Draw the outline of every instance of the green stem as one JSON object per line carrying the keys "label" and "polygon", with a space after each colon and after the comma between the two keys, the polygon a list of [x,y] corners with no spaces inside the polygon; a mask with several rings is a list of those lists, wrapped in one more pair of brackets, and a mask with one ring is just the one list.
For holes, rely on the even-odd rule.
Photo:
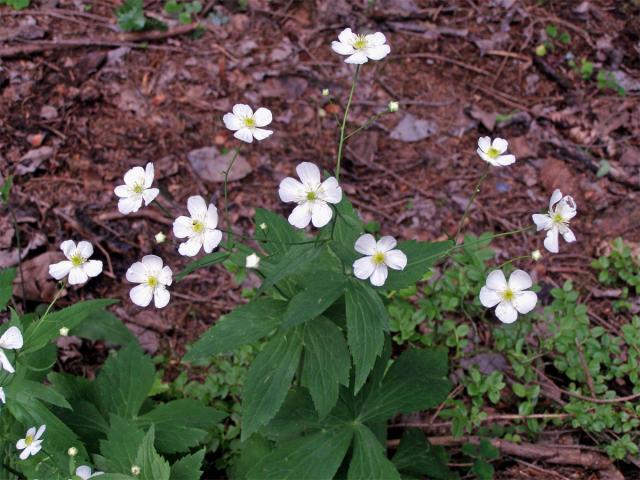
{"label": "green stem", "polygon": [[20,231],[15,213],[14,214],[13,209],[9,208],[16,236],[17,247],[18,255],[18,260],[20,276],[20,280],[22,297],[22,303],[23,313],[26,313],[26,301],[25,286],[23,270],[21,248],[21,240]]}
{"label": "green stem", "polygon": [[470,208],[477,196],[480,191],[480,187],[486,178],[489,172],[491,165],[487,163],[484,171],[476,185],[474,189],[473,193],[466,206],[463,216],[460,221],[455,235],[453,238],[454,242],[457,242],[458,237],[461,231],[465,221],[469,213]]}
{"label": "green stem", "polygon": [[352,100],[355,90],[360,69],[360,65],[357,65],[355,71],[347,104],[345,110],[340,130],[340,138],[339,142],[336,166],[335,175],[337,180],[339,181],[342,155],[343,147],[345,139],[345,132],[348,115]]}
{"label": "green stem", "polygon": [[374,122],[385,114],[389,112],[390,111],[386,110],[384,111],[379,113],[373,116],[363,125],[347,135],[346,135],[344,139],[345,141],[359,132],[365,129],[366,129],[374,123]]}
{"label": "green stem", "polygon": [[506,261],[495,268],[497,269],[501,269],[505,266],[510,264],[518,260],[527,259],[531,259],[531,255],[524,255],[526,256],[521,256],[515,257],[511,259]]}
{"label": "green stem", "polygon": [[163,205],[156,200],[153,203],[160,209],[167,218],[174,220],[175,218],[173,214]]}
{"label": "green stem", "polygon": [[228,186],[228,177],[229,173],[235,162],[239,152],[237,147],[233,156],[226,170],[223,172],[224,176],[224,193],[225,215],[225,220],[227,227],[227,244],[230,249],[233,245],[233,234],[229,218]]}

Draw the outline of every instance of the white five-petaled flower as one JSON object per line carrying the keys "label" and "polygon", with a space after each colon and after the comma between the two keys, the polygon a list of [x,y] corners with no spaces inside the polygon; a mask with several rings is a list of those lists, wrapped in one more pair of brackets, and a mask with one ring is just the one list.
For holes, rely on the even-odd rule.
{"label": "white five-petaled flower", "polygon": [[333,212],[328,203],[337,204],[342,200],[342,191],[335,177],[330,177],[321,182],[320,170],[315,164],[308,162],[302,162],[296,168],[300,181],[290,177],[283,179],[279,187],[279,197],[284,202],[294,202],[298,204],[288,218],[289,223],[298,228],[304,228],[311,222],[315,227],[320,228],[326,225],[331,220]]}
{"label": "white five-petaled flower", "polygon": [[577,211],[576,205],[572,197],[567,195],[563,197],[560,190],[556,189],[553,193],[550,199],[548,214],[533,214],[532,218],[537,227],[537,231],[546,230],[547,234],[543,244],[547,250],[553,253],[558,253],[559,249],[558,235],[561,234],[566,242],[571,243],[576,241],[576,237],[569,227],[570,220],[576,215]]}
{"label": "white five-petaled flower", "polygon": [[223,121],[226,127],[235,132],[233,137],[248,143],[252,143],[254,138],[257,140],[263,140],[270,136],[274,131],[258,128],[268,126],[272,121],[272,115],[271,111],[263,107],[257,109],[254,114],[252,108],[244,104],[235,104],[232,110],[232,113],[228,113],[223,116]]}
{"label": "white five-petaled flower", "polygon": [[15,326],[10,326],[0,337],[0,364],[2,369],[12,373],[16,371],[9,361],[4,349],[20,349],[23,345],[23,337],[19,328]]}
{"label": "white five-petaled flower", "polygon": [[495,138],[492,142],[490,137],[487,136],[479,138],[477,153],[482,159],[494,166],[505,166],[513,164],[517,160],[513,154],[503,155],[506,151],[508,147],[508,143],[505,139],[499,138]]}
{"label": "white five-petaled flower", "polygon": [[248,269],[255,269],[259,268],[260,262],[260,258],[256,253],[252,253],[246,257],[245,263],[245,267]]}
{"label": "white five-petaled flower", "polygon": [[92,471],[90,467],[85,465],[80,465],[82,466],[77,467],[74,474],[82,480],[87,480],[104,474],[104,472],[98,471],[92,473]]}
{"label": "white five-petaled flower", "polygon": [[370,279],[371,284],[375,286],[381,286],[385,283],[388,273],[388,268],[399,270],[403,270],[407,264],[407,257],[401,250],[395,249],[397,243],[394,237],[388,236],[384,236],[377,243],[372,234],[364,234],[355,242],[355,250],[360,253],[366,256],[357,260],[353,263],[353,270],[356,277],[363,280]]}
{"label": "white five-petaled flower", "polygon": [[338,41],[332,41],[332,50],[341,55],[347,55],[345,62],[353,64],[362,64],[367,63],[369,59],[374,60],[381,60],[390,53],[390,46],[386,44],[386,39],[383,33],[378,32],[373,34],[363,35],[354,34],[350,28],[346,28],[339,34]]}
{"label": "white five-petaled flower", "polygon": [[79,241],[76,247],[75,241],[69,240],[63,241],[60,247],[62,251],[67,259],[49,266],[49,274],[57,280],[60,280],[68,275],[68,281],[70,285],[82,284],[88,281],[89,277],[96,277],[102,272],[103,266],[102,261],[89,259],[93,254],[93,248],[92,244],[86,241]]}
{"label": "white five-petaled flower", "polygon": [[130,293],[130,297],[134,304],[143,307],[148,306],[153,298],[156,309],[166,307],[170,299],[170,293],[166,287],[172,284],[172,271],[169,266],[163,266],[163,262],[161,258],[155,255],[145,255],[141,261],[133,264],[126,272],[126,278],[129,282],[141,284],[131,289]]}
{"label": "white five-petaled flower", "polygon": [[36,427],[29,428],[24,439],[20,439],[16,444],[16,448],[22,451],[18,457],[22,460],[26,460],[30,456],[36,455],[41,450],[43,441],[41,438],[46,429],[46,425],[41,425],[36,431]]}
{"label": "white five-petaled flower", "polygon": [[154,178],[154,166],[150,161],[144,169],[139,166],[132,168],[125,174],[124,179],[125,184],[117,186],[114,190],[115,194],[119,197],[118,206],[119,211],[123,214],[127,214],[138,211],[142,205],[143,200],[147,206],[154,200],[159,193],[159,189],[155,188],[151,188]]}
{"label": "white five-petaled flower", "polygon": [[487,276],[486,285],[481,288],[479,297],[483,306],[491,308],[497,305],[495,312],[496,315],[501,322],[509,324],[515,322],[519,313],[524,315],[534,309],[537,302],[537,296],[535,292],[526,290],[532,286],[532,280],[528,273],[522,270],[515,270],[511,275],[508,282],[501,270],[494,270]]}
{"label": "white five-petaled flower", "polygon": [[211,204],[207,205],[203,197],[199,196],[192,196],[188,198],[187,208],[191,217],[181,216],[176,219],[173,224],[173,233],[178,238],[189,238],[186,242],[181,243],[179,247],[179,253],[184,256],[194,256],[199,252],[202,247],[206,253],[211,253],[219,244],[222,238],[222,232],[216,229],[218,222],[218,214],[215,205]]}

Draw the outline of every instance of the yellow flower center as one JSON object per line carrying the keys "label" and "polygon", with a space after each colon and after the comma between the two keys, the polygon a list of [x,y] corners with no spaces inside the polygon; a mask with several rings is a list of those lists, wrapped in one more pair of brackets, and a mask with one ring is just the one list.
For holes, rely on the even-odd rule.
{"label": "yellow flower center", "polygon": [[364,35],[357,35],[355,40],[353,44],[354,49],[359,50],[363,49],[367,47],[367,43],[366,39]]}
{"label": "yellow flower center", "polygon": [[497,149],[493,147],[489,147],[489,148],[486,153],[489,157],[493,159],[497,158],[500,154],[500,153]]}
{"label": "yellow flower center", "polygon": [[29,435],[27,435],[25,439],[25,444],[26,446],[30,446],[34,441],[34,440],[33,436]]}
{"label": "yellow flower center", "polygon": [[133,187],[133,191],[134,193],[139,195],[143,193],[144,189],[144,187],[142,183],[135,183]]}
{"label": "yellow flower center", "polygon": [[77,253],[73,255],[72,256],[70,260],[72,264],[74,267],[78,267],[82,265],[85,261],[85,259],[79,254]]}
{"label": "yellow flower center", "polygon": [[192,228],[195,233],[200,234],[204,231],[205,227],[204,223],[203,222],[198,220],[194,220],[192,223]]}
{"label": "yellow flower center", "polygon": [[373,256],[373,262],[377,265],[384,263],[385,257],[384,253],[380,252],[376,252]]}
{"label": "yellow flower center", "polygon": [[153,276],[149,276],[147,279],[147,285],[152,288],[156,288],[157,287],[159,283],[157,277]]}
{"label": "yellow flower center", "polygon": [[245,117],[243,120],[246,127],[251,128],[255,127],[256,125],[256,123],[253,117]]}
{"label": "yellow flower center", "polygon": [[556,223],[564,223],[564,220],[563,216],[559,213],[555,213],[552,218],[553,222]]}
{"label": "yellow flower center", "polygon": [[306,197],[308,201],[312,201],[317,199],[317,195],[316,192],[312,191],[308,191],[310,192],[307,192]]}
{"label": "yellow flower center", "polygon": [[503,293],[502,295],[504,300],[509,301],[513,301],[515,297],[515,295],[513,291],[509,288],[507,288]]}

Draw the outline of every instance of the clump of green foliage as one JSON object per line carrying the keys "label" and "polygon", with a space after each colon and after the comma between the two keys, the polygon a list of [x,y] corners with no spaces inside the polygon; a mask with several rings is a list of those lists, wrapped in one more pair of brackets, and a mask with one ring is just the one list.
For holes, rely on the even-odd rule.
{"label": "clump of green foliage", "polygon": [[144,5],[143,0],[125,0],[121,6],[116,9],[116,14],[118,26],[125,32],[132,32],[157,29],[158,30],[166,30],[167,26],[158,20],[146,16],[144,12]]}
{"label": "clump of green foliage", "polygon": [[14,9],[15,10],[22,10],[28,8],[30,5],[30,0],[0,0],[0,6],[2,5],[6,5]]}

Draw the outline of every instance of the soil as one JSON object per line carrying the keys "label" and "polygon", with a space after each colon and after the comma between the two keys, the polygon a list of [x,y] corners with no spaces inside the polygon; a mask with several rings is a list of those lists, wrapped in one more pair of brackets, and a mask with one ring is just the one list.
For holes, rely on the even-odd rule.
{"label": "soil", "polygon": [[[239,145],[221,120],[236,102],[268,107],[273,113],[273,136],[257,144],[240,146],[245,165],[229,186],[229,208],[234,232],[252,234],[254,209],[259,205],[287,215],[289,208],[277,198],[277,184],[301,161],[311,161],[330,171],[334,167],[337,145],[336,116],[341,118],[354,69],[329,48],[343,27],[384,32],[393,51],[386,60],[363,65],[349,120],[354,129],[365,124],[372,114],[383,112],[391,100],[400,101],[399,113],[388,113],[347,143],[341,178],[342,187],[366,220],[379,222],[382,233],[405,239],[438,240],[454,233],[474,186],[486,166],[475,153],[478,136],[505,137],[518,160],[512,167],[491,169],[464,228],[466,232],[507,231],[531,225],[530,214],[544,210],[554,187],[575,197],[580,213],[572,225],[579,241],[529,267],[537,281],[556,286],[571,278],[581,288],[598,288],[589,261],[606,250],[610,240],[622,236],[635,247],[640,241],[640,3],[632,1],[568,1],[470,0],[290,1],[206,2],[196,19],[202,28],[180,25],[157,0],[146,1],[145,14],[168,24],[168,31],[122,34],[116,25],[117,0],[42,0],[19,12],[0,6],[0,172],[15,177],[10,203],[20,229],[27,305],[51,301],[56,283],[46,275],[48,264],[62,257],[58,248],[63,239],[91,240],[105,266],[104,274],[81,288],[71,288],[59,305],[90,298],[111,297],[122,301],[113,311],[131,327],[150,353],[162,352],[177,363],[190,342],[242,299],[242,289],[255,280],[239,285],[221,265],[197,272],[173,288],[171,304],[163,310],[142,310],[131,303],[124,274],[131,263],[150,253],[158,254],[177,272],[189,261],[177,254],[170,223],[161,210],[151,206],[125,217],[118,212],[113,189],[130,167],[154,162],[162,202],[174,216],[186,213],[186,198],[197,193],[223,207],[223,183],[207,180],[201,165],[188,159],[190,151],[214,146],[219,155]],[[552,474],[531,464],[507,461],[501,474],[506,478],[591,478],[581,470],[564,466]],[[541,236],[525,234],[496,242],[497,263],[543,248]],[[8,208],[0,209],[0,268],[17,264],[16,240]],[[101,345],[77,347],[76,364],[86,367],[100,361]],[[598,313],[614,324],[627,320],[607,310]],[[596,72],[586,77],[582,60],[592,62]],[[161,245],[154,242],[156,232],[164,232],[170,239]],[[599,70],[615,82],[596,81]],[[536,56],[536,48],[545,43],[546,55]]]}

